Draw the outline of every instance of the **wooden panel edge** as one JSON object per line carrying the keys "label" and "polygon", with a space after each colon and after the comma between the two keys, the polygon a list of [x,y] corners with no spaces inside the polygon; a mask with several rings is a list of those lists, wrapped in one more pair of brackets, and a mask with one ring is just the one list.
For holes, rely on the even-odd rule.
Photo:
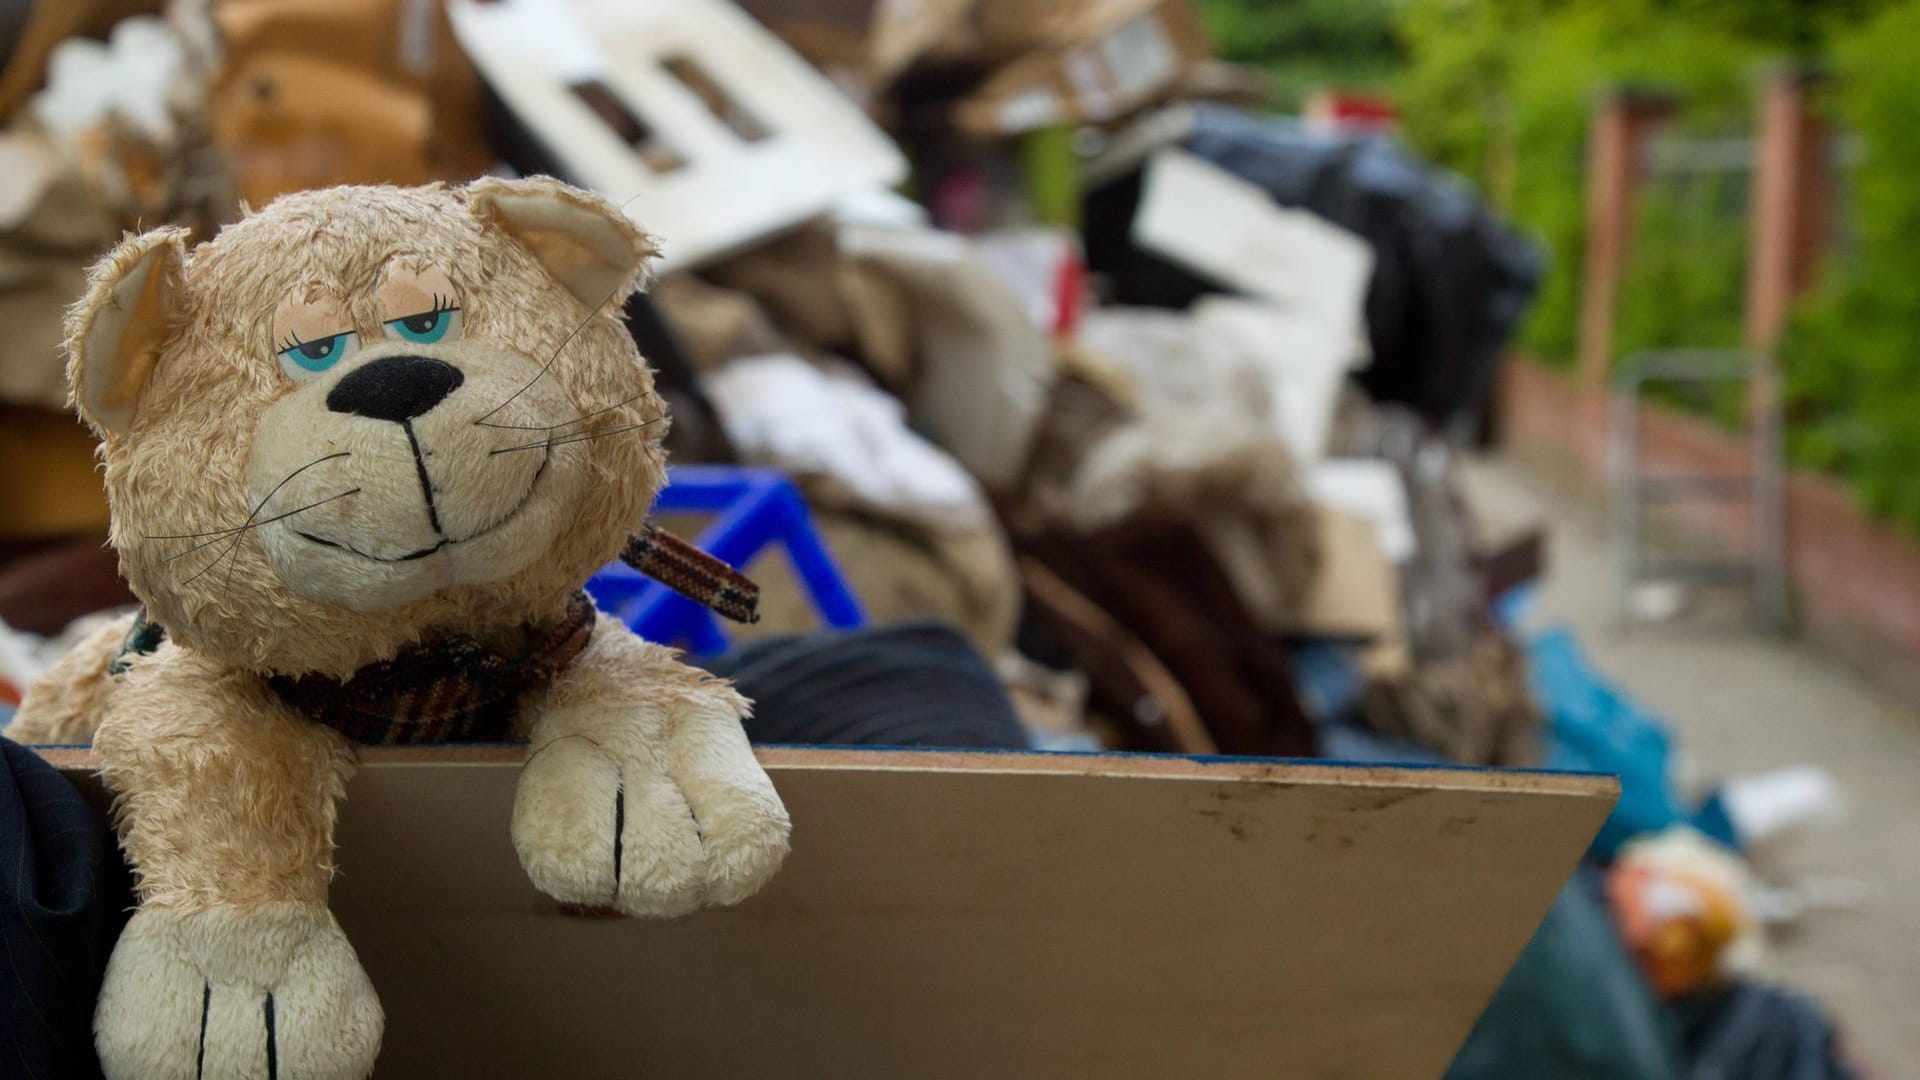
{"label": "wooden panel edge", "polygon": [[[1187,779],[1290,785],[1346,786],[1507,792],[1614,800],[1620,795],[1617,778],[1601,774],[1512,769],[1378,765],[1290,759],[1190,757],[1146,754],[767,746],[755,751],[770,773],[825,770],[911,771]],[[519,764],[526,756],[522,744],[413,747],[371,747],[361,750],[362,765],[375,768],[389,764],[472,766]],[[88,746],[33,747],[42,758],[61,770],[97,770],[98,760]]]}

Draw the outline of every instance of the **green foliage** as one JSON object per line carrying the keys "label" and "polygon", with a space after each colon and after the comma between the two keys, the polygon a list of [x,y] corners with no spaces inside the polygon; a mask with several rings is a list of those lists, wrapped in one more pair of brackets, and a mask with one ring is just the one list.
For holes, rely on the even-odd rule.
{"label": "green foliage", "polygon": [[1866,508],[1920,533],[1920,264],[1914,243],[1920,232],[1920,58],[1920,0],[1904,0],[1835,42],[1836,103],[1843,126],[1866,141],[1868,157],[1852,177],[1853,215],[1859,250],[1853,259],[1830,265],[1819,293],[1798,311],[1782,347],[1789,394],[1788,448],[1795,460],[1848,477]]}
{"label": "green foliage", "polygon": [[1199,8],[1217,56],[1263,68],[1274,85],[1275,103],[1284,108],[1296,108],[1311,90],[1324,86],[1365,89],[1387,85],[1403,63],[1393,29],[1394,0],[1202,0]]}
{"label": "green foliage", "polygon": [[[1869,157],[1850,178],[1856,256],[1830,267],[1818,292],[1797,311],[1782,349],[1789,395],[1788,452],[1794,461],[1847,477],[1868,510],[1920,530],[1920,192],[1920,0],[1408,0],[1398,23],[1410,65],[1400,84],[1408,137],[1430,157],[1482,181],[1499,206],[1549,244],[1556,266],[1521,336],[1524,344],[1547,361],[1570,362],[1577,335],[1579,271],[1585,237],[1584,153],[1593,92],[1605,85],[1648,85],[1678,93],[1684,105],[1679,122],[1696,133],[1734,133],[1750,128],[1752,75],[1763,60],[1791,57],[1829,61],[1837,76],[1831,91],[1844,129],[1864,138]],[[1621,352],[1650,347],[1733,345],[1742,340],[1747,224],[1733,180],[1682,183],[1667,177],[1647,186],[1621,288],[1615,344]],[[1738,413],[1738,400],[1726,396],[1692,404],[1728,421]]]}
{"label": "green foliage", "polygon": [[[1577,334],[1579,274],[1586,236],[1585,151],[1594,97],[1604,86],[1627,86],[1680,95],[1687,105],[1678,122],[1687,130],[1718,132],[1740,124],[1748,112],[1746,74],[1765,46],[1716,24],[1674,18],[1663,6],[1646,2],[1584,3],[1548,0],[1410,0],[1401,25],[1413,61],[1400,96],[1409,140],[1426,155],[1484,183],[1493,199],[1520,225],[1538,233],[1555,263],[1521,337],[1524,345],[1545,358],[1565,363],[1573,356]],[[1658,250],[1671,233],[1641,233],[1643,265],[1676,274],[1685,254]],[[1625,288],[1642,296],[1664,297],[1664,291],[1636,281],[1631,265]],[[1683,318],[1669,310],[1654,321],[1671,325]],[[1697,343],[1691,337],[1642,345]],[[1714,291],[1707,286],[1690,290],[1696,296]]]}

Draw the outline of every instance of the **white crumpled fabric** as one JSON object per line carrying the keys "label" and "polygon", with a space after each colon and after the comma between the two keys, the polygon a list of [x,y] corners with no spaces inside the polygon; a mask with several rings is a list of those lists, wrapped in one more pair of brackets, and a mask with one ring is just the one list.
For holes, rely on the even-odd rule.
{"label": "white crumpled fabric", "polygon": [[952,457],[907,427],[905,409],[898,400],[875,387],[863,373],[844,361],[829,360],[817,364],[787,353],[740,358],[709,374],[705,383],[727,434],[740,453],[749,460],[775,465],[802,476],[822,476],[835,482],[861,504],[947,532],[971,531],[990,525],[993,516],[977,483]]}

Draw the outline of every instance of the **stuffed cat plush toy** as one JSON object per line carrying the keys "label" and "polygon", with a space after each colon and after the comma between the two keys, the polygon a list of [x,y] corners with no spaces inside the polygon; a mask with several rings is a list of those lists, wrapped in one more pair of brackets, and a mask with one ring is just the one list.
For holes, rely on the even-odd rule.
{"label": "stuffed cat plush toy", "polygon": [[101,262],[68,323],[72,402],[101,438],[115,549],[144,613],[85,641],[31,691],[8,735],[22,742],[94,742],[140,902],[111,958],[95,1016],[96,1046],[115,1080],[230,1077],[352,1078],[371,1072],[382,1034],[382,1007],[327,904],[335,816],[361,743],[522,738],[530,745],[511,819],[512,840],[533,883],[560,902],[665,917],[749,897],[776,872],[787,850],[788,815],[742,734],[742,697],[595,611],[581,583],[625,549],[664,479],[662,403],[618,313],[643,280],[653,243],[614,206],[548,178],[415,188],[341,188],[285,196],[189,252],[178,228],[132,236]]}

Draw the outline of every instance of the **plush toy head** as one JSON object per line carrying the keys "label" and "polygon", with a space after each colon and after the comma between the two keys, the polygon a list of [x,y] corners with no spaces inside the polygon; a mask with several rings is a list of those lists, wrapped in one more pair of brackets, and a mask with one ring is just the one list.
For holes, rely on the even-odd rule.
{"label": "plush toy head", "polygon": [[462,188],[341,187],[283,197],[188,253],[180,229],[162,229],[129,239],[95,269],[90,291],[69,316],[69,372],[75,406],[101,436],[114,544],[131,587],[175,640],[248,670],[344,676],[413,642],[449,633],[510,641],[527,624],[560,617],[571,594],[638,529],[663,478],[664,411],[619,315],[622,301],[641,284],[653,243],[611,204],[553,180],[484,180]]}

